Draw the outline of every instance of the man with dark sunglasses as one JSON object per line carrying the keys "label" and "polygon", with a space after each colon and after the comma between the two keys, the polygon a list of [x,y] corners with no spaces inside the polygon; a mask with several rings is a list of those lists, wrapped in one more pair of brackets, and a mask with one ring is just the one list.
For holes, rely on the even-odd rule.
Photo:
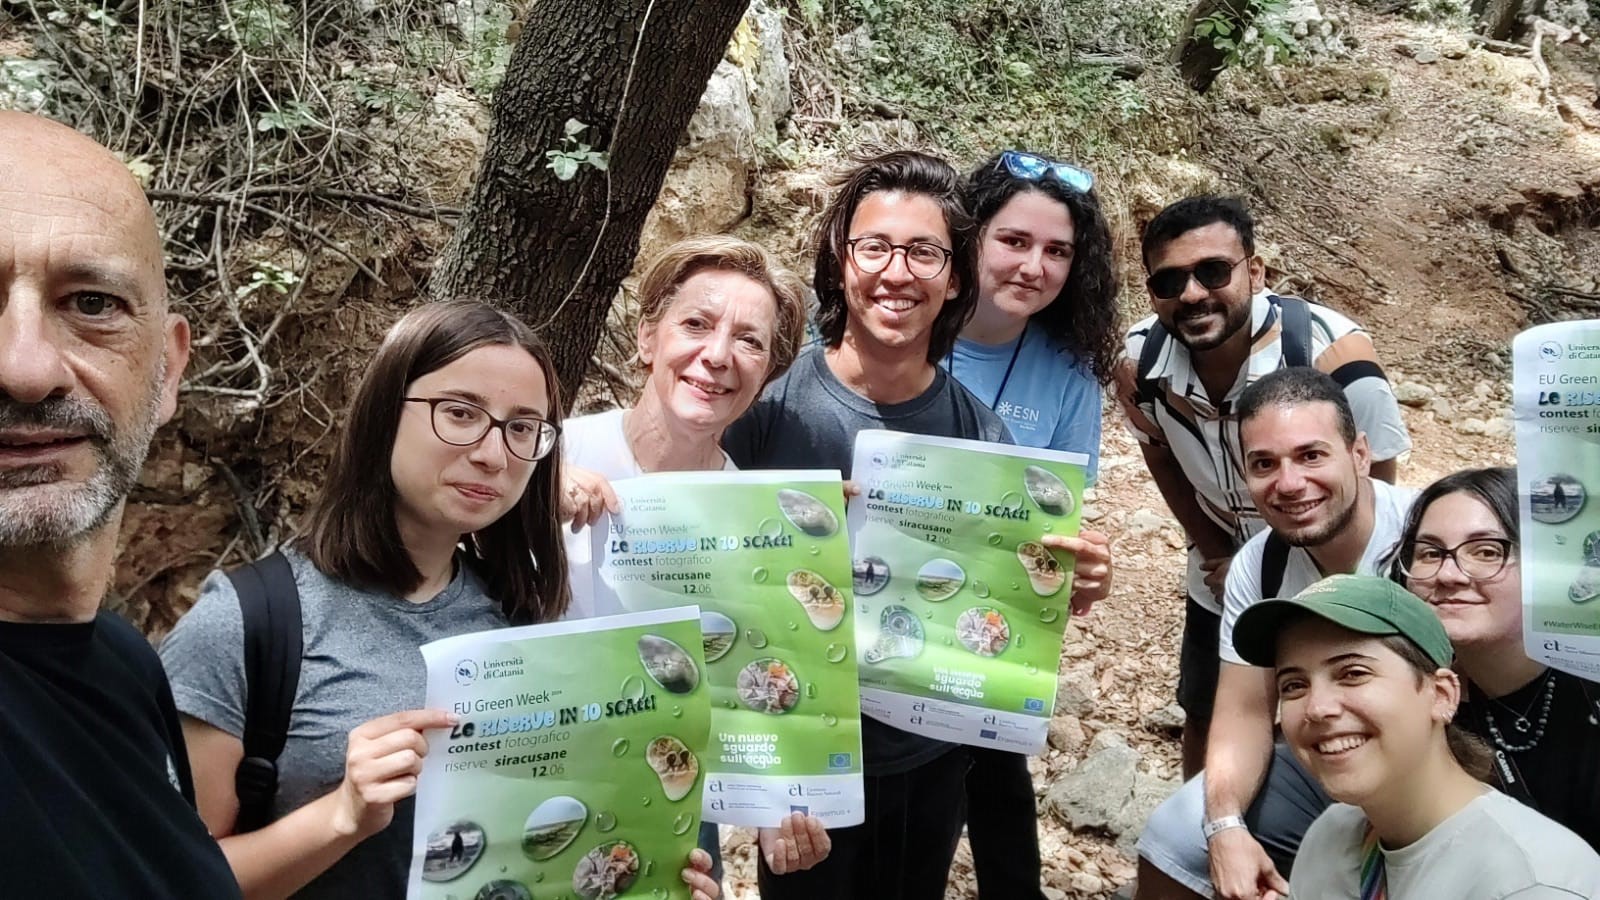
{"label": "man with dark sunglasses", "polygon": [[1235,406],[1244,389],[1265,374],[1290,365],[1310,365],[1332,376],[1348,397],[1357,424],[1370,440],[1373,477],[1393,482],[1398,455],[1410,447],[1409,437],[1369,336],[1359,325],[1333,310],[1265,291],[1265,264],[1255,253],[1253,219],[1239,200],[1198,195],[1163,208],[1144,230],[1142,251],[1154,314],[1137,323],[1128,334],[1124,364],[1118,376],[1118,395],[1154,480],[1188,537],[1187,602],[1177,698],[1186,715],[1183,742],[1184,774],[1191,777],[1203,764],[1219,668],[1218,646],[1222,593],[1230,557],[1264,525],[1244,481]]}

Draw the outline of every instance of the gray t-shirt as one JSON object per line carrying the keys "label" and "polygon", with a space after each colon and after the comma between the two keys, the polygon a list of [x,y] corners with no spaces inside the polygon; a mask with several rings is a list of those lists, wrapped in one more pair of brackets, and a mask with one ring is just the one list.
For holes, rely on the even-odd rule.
{"label": "gray t-shirt", "polygon": [[[1407,847],[1383,851],[1390,900],[1570,900],[1600,897],[1600,856],[1576,834],[1498,791],[1489,790]],[[1336,803],[1320,816],[1304,836],[1291,877],[1291,897],[1313,900],[1360,900],[1360,873],[1368,821],[1360,808]]]}
{"label": "gray t-shirt", "polygon": [[[439,595],[416,604],[387,594],[362,591],[328,578],[297,552],[287,550],[302,604],[304,653],[287,742],[278,762],[280,777],[274,812],[279,817],[327,793],[343,780],[348,731],[373,718],[423,705],[427,675],[418,647],[438,638],[502,627],[507,622],[475,573],[458,561],[455,577]],[[179,711],[236,736],[242,736],[246,703],[243,658],[243,626],[236,593],[223,573],[213,572],[203,584],[198,602],[178,623],[159,649]],[[400,803],[391,826],[359,845],[295,896],[304,898],[403,897],[411,856],[412,802]]]}
{"label": "gray t-shirt", "polygon": [[[856,432],[865,429],[885,429],[909,433],[1011,444],[1011,437],[1001,419],[937,366],[930,387],[914,399],[894,404],[877,404],[847,388],[828,368],[822,347],[814,345],[802,354],[787,373],[767,387],[759,401],[725,432],[721,445],[740,469],[837,468],[849,479]],[[951,744],[904,732],[866,716],[862,718],[864,768],[869,775],[891,775],[911,770],[952,749]]]}

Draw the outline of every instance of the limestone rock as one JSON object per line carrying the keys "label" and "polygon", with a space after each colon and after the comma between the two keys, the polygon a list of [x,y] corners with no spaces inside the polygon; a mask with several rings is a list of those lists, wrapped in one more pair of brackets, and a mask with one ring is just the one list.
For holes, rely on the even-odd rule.
{"label": "limestone rock", "polygon": [[1429,386],[1417,382],[1401,381],[1394,385],[1393,392],[1396,399],[1401,404],[1419,408],[1424,407],[1435,397],[1435,393]]}
{"label": "limestone rock", "polygon": [[1057,715],[1069,715],[1081,718],[1092,714],[1095,708],[1095,701],[1091,692],[1093,688],[1093,676],[1076,671],[1069,671],[1059,676],[1055,710]]}
{"label": "limestone rock", "polygon": [[1059,778],[1046,792],[1045,808],[1073,830],[1093,829],[1106,832],[1118,838],[1118,848],[1131,854],[1137,838],[1152,810],[1178,787],[1178,783],[1138,772],[1139,754],[1131,748],[1110,738],[1075,769]]}
{"label": "limestone rock", "polygon": [[1048,742],[1051,747],[1066,752],[1075,752],[1089,741],[1080,720],[1076,715],[1059,715],[1050,720],[1048,735]]}
{"label": "limestone rock", "polygon": [[1185,713],[1177,703],[1171,703],[1144,716],[1141,723],[1147,730],[1158,733],[1175,734],[1182,731],[1186,720]]}

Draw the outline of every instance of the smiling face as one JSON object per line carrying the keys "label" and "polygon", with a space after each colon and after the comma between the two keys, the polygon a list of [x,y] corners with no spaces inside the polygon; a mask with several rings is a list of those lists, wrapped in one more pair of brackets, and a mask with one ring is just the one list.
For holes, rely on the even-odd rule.
{"label": "smiling face", "polygon": [[1259,513],[1271,528],[1293,546],[1317,547],[1340,533],[1352,521],[1360,495],[1361,484],[1370,471],[1370,454],[1364,434],[1358,435],[1355,442],[1347,447],[1339,427],[1337,410],[1327,402],[1312,402],[1290,405],[1270,404],[1240,426],[1240,441],[1245,454],[1246,483]]}
{"label": "smiling face", "polygon": [[983,228],[979,265],[980,304],[990,306],[1008,319],[1024,320],[1048,306],[1058,298],[1071,271],[1075,233],[1071,214],[1064,204],[1038,191],[1029,190],[1019,193],[1001,207]]}
{"label": "smiling face", "polygon": [[71,542],[87,536],[112,519],[138,475],[155,429],[172,416],[190,339],[186,321],[167,312],[159,239],[148,203],[127,170],[104,149],[60,125],[22,114],[0,112],[0,170],[8,174],[0,189],[0,547]]}
{"label": "smiling face", "polygon": [[[439,439],[434,431],[429,403],[403,403],[389,468],[396,491],[395,514],[401,532],[410,542],[413,536],[455,536],[480,530],[500,518],[519,502],[538,463],[522,460],[507,452],[502,431],[494,427],[476,444],[455,447]],[[415,379],[406,389],[406,398],[450,397],[477,404],[499,419],[524,416],[548,417],[551,409],[545,372],[526,350],[513,345],[489,345],[474,349],[449,364]]]}
{"label": "smiling face", "polygon": [[[949,261],[934,279],[917,279],[910,274],[903,251],[895,251],[885,269],[875,274],[860,271],[845,248],[841,248],[847,310],[846,337],[860,353],[925,358],[932,335],[932,328],[946,301],[958,295],[959,285]],[[923,195],[879,190],[864,197],[855,208],[848,232],[851,239],[873,237],[903,245],[924,241],[950,250],[953,242],[941,208],[935,200]]]}
{"label": "smiling face", "polygon": [[[1425,579],[1409,578],[1406,587],[1433,606],[1453,644],[1463,648],[1488,647],[1510,643],[1520,644],[1522,637],[1522,617],[1520,571],[1514,549],[1498,575],[1478,582],[1465,576],[1453,560],[1444,560],[1435,576]],[[1429,505],[1420,520],[1417,537],[1418,548],[1453,548],[1468,540],[1509,537],[1490,508],[1470,493],[1458,492],[1442,495]]]}
{"label": "smiling face", "polygon": [[[1170,299],[1152,298],[1153,308],[1159,320],[1176,339],[1193,351],[1203,351],[1217,348],[1249,325],[1252,296],[1264,288],[1265,270],[1259,257],[1250,257],[1249,263],[1233,267],[1229,282],[1221,287],[1208,290],[1191,276],[1180,296]],[[1152,249],[1148,261],[1149,271],[1153,273],[1169,267],[1190,268],[1205,260],[1241,261],[1248,256],[1236,231],[1227,223],[1215,222],[1184,233],[1164,245]]]}
{"label": "smiling face", "polygon": [[638,330],[639,359],[651,369],[644,391],[665,415],[690,428],[719,433],[749,408],[759,393],[771,368],[777,311],[776,300],[768,289],[740,273],[722,270],[703,270],[685,279],[656,324],[641,323]]}
{"label": "smiling face", "polygon": [[1287,626],[1279,637],[1276,676],[1284,735],[1299,760],[1335,800],[1359,806],[1414,783],[1414,774],[1444,745],[1443,727],[1452,718],[1459,699],[1459,683],[1447,669],[1424,676],[1379,638],[1355,633],[1320,618],[1306,617]]}

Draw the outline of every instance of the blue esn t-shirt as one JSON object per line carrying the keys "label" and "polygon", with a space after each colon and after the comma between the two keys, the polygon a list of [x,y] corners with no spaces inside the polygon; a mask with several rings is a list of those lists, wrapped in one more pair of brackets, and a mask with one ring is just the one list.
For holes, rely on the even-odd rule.
{"label": "blue esn t-shirt", "polygon": [[987,345],[961,338],[942,365],[981,402],[989,405],[1007,426],[1016,445],[1080,453],[1088,455],[1087,475],[1092,484],[1097,472],[1101,434],[1102,390],[1089,368],[1073,352],[1037,326],[1028,325],[1018,339],[997,345]]}

